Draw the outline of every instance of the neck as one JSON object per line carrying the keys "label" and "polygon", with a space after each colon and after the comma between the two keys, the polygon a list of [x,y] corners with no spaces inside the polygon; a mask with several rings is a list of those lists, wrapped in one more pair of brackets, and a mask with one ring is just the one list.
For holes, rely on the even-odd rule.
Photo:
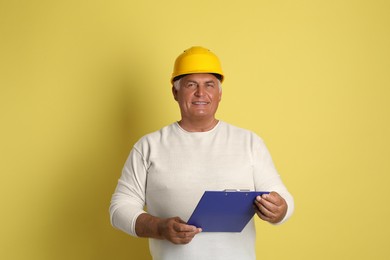
{"label": "neck", "polygon": [[207,120],[190,120],[181,118],[183,119],[178,122],[180,126],[180,127],[189,132],[203,132],[208,131],[212,129],[217,125],[218,121],[218,120],[214,118]]}

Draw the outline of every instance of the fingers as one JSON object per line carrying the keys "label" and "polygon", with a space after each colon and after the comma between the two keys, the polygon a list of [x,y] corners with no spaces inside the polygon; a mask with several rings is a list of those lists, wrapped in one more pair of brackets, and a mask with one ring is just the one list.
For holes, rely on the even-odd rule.
{"label": "fingers", "polygon": [[263,220],[267,221],[271,223],[277,223],[281,221],[284,217],[286,215],[287,209],[287,205],[285,201],[279,194],[275,192],[271,192],[270,194],[265,194],[260,197],[260,196],[257,197],[255,201],[255,209],[258,216]]}
{"label": "fingers", "polygon": [[171,218],[166,220],[166,223],[165,228],[163,232],[163,237],[175,244],[186,244],[192,241],[196,234],[200,233],[201,229],[194,226],[188,225],[182,220],[180,218],[176,217],[177,218]]}
{"label": "fingers", "polygon": [[176,223],[174,226],[174,233],[172,233],[172,242],[176,244],[186,244],[192,241],[192,240],[195,236],[197,234],[201,232],[201,229],[196,228],[195,226],[191,226],[183,223]]}
{"label": "fingers", "polygon": [[277,218],[276,214],[272,213],[276,210],[274,208],[273,211],[269,209],[270,207],[270,205],[268,205],[268,209],[265,205],[264,207],[264,201],[263,203],[259,202],[264,199],[260,199],[260,201],[258,200],[256,200],[255,205],[255,209],[257,214],[262,220],[267,221],[273,223],[274,221],[272,220]]}

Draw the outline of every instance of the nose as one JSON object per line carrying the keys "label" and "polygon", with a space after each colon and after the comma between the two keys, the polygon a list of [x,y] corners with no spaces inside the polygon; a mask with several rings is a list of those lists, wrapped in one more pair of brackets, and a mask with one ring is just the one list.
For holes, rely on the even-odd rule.
{"label": "nose", "polygon": [[195,95],[199,97],[204,95],[205,91],[205,90],[204,86],[200,85],[199,84],[196,90]]}

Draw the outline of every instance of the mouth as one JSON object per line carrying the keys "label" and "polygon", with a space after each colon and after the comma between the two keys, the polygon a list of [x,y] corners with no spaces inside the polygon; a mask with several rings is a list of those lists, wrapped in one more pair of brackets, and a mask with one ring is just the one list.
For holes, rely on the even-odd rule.
{"label": "mouth", "polygon": [[211,102],[199,101],[195,101],[191,103],[194,105],[207,105]]}

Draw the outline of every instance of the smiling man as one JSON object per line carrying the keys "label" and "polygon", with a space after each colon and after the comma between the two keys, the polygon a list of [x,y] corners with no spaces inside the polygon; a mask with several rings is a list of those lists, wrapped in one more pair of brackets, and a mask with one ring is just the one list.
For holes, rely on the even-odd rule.
{"label": "smiling man", "polygon": [[216,119],[215,115],[222,97],[222,84],[224,77],[219,60],[216,55],[207,49],[197,46],[185,50],[176,60],[171,80],[173,97],[177,101],[181,114],[180,120],[153,133],[145,135],[134,146],[126,162],[111,201],[110,215],[113,226],[131,235],[149,238],[150,250],[153,259],[241,259],[256,259],[255,250],[255,228],[253,218],[241,233],[215,232],[204,232],[199,228],[186,223],[204,191],[231,188],[271,192],[255,199],[254,206],[258,217],[263,220],[275,224],[283,223],[292,215],[294,207],[293,198],[286,188],[274,166],[270,155],[262,139],[252,132]]}
{"label": "smiling man", "polygon": [[215,75],[199,73],[200,74],[192,74],[186,75],[175,81],[172,91],[175,99],[178,103],[180,108],[182,118],[179,122],[180,126],[186,130],[192,132],[203,132],[212,129],[217,124],[218,120],[214,117],[221,99],[222,94],[222,90],[220,86],[220,82]]}

